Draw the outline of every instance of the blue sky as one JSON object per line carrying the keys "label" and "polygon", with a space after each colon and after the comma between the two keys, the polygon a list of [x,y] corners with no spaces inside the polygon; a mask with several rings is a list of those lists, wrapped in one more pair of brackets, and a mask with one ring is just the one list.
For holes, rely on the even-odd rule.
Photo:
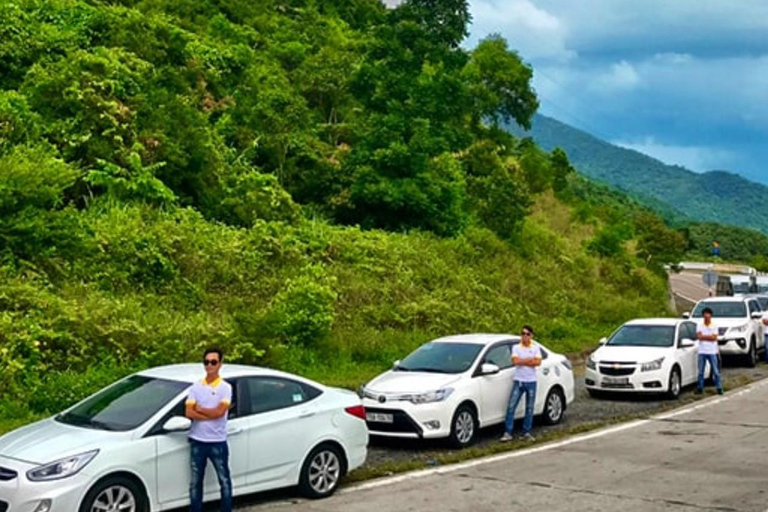
{"label": "blue sky", "polygon": [[501,33],[534,69],[534,85],[542,103],[541,112],[612,142],[644,152],[668,163],[683,165],[695,171],[718,169],[729,170],[768,184],[768,105],[768,0],[470,0],[474,20],[468,48],[490,33]]}

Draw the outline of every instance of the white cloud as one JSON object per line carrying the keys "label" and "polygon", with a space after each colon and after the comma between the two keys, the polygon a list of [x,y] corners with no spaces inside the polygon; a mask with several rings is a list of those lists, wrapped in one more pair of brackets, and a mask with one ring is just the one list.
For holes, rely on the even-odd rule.
{"label": "white cloud", "polygon": [[610,69],[599,75],[589,84],[592,89],[598,92],[606,92],[627,91],[636,88],[641,82],[640,76],[634,66],[625,60],[610,65]]}
{"label": "white cloud", "polygon": [[525,60],[543,58],[565,60],[575,56],[575,52],[568,50],[565,44],[568,30],[558,17],[547,11],[538,7],[528,0],[475,0],[470,5],[473,21],[469,45],[473,46],[478,40],[492,33],[500,33],[506,37],[512,47],[519,51]]}
{"label": "white cloud", "polygon": [[646,154],[671,165],[679,165],[698,172],[704,172],[716,169],[722,169],[726,167],[728,162],[732,161],[735,156],[731,151],[717,148],[694,146],[683,146],[658,142],[654,136],[647,136],[643,138],[631,141],[614,140],[614,144]]}

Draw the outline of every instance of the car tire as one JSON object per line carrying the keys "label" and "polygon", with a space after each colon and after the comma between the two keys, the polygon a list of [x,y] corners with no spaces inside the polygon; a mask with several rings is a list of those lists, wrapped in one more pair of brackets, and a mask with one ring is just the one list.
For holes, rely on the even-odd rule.
{"label": "car tire", "polygon": [[341,480],[345,473],[345,458],[341,449],[331,444],[322,444],[312,450],[303,463],[300,475],[299,488],[302,495],[310,499],[322,499],[330,496],[337,490]]}
{"label": "car tire", "polygon": [[545,425],[555,425],[561,422],[565,412],[566,406],[566,401],[562,390],[558,387],[553,387],[548,393],[545,400],[544,410],[542,416],[542,420]]}
{"label": "car tire", "polygon": [[666,394],[669,399],[675,400],[679,398],[681,393],[682,387],[682,379],[680,369],[675,365],[670,372],[668,382],[667,392]]}
{"label": "car tire", "polygon": [[747,354],[745,357],[745,361],[748,368],[754,368],[757,364],[757,354],[756,341],[754,337],[750,339],[750,343]]}
{"label": "car tire", "polygon": [[479,426],[475,409],[470,405],[465,403],[459,406],[454,414],[451,425],[450,444],[457,449],[462,449],[471,446],[475,441],[477,437],[477,433]]}
{"label": "car tire", "polygon": [[104,478],[90,489],[85,496],[79,508],[79,512],[100,512],[106,510],[119,510],[123,512],[149,512],[148,498],[143,488],[133,480],[119,476]]}

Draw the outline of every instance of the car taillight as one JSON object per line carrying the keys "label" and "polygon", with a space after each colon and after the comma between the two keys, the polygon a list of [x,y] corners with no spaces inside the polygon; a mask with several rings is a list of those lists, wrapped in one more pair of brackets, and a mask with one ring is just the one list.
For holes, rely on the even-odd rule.
{"label": "car taillight", "polygon": [[349,414],[365,421],[366,417],[365,408],[361,405],[354,406],[345,408],[345,412]]}

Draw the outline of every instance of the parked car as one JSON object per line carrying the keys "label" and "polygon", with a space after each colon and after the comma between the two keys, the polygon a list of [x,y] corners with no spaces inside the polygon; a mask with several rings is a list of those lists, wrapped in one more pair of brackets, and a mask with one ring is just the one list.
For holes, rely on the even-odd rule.
{"label": "parked car", "polygon": [[671,398],[679,398],[682,388],[695,383],[698,376],[698,366],[696,332],[697,324],[691,320],[671,319],[637,319],[624,324],[609,337],[600,341],[601,346],[588,357],[586,364],[585,384],[590,395],[594,396],[601,392],[665,393]]}
{"label": "parked car", "polygon": [[765,348],[764,329],[762,322],[763,311],[757,299],[749,296],[741,297],[719,297],[705,299],[697,303],[692,312],[684,314],[685,319],[689,317],[700,321],[704,309],[708,307],[713,311],[713,322],[718,328],[719,337],[718,341],[720,352],[723,356],[736,356],[742,358],[747,366],[754,367],[757,363],[757,353]]}
{"label": "parked car", "polygon": [[[472,334],[446,337],[424,344],[388,371],[372,380],[360,390],[371,435],[407,438],[449,438],[453,445],[460,448],[471,445],[476,439],[478,429],[504,422],[514,374],[511,358],[512,347],[520,341],[518,336],[491,334]],[[556,424],[562,420],[566,407],[574,400],[574,379],[571,365],[565,356],[555,353],[539,344],[544,358],[538,372],[538,391],[535,406],[535,415],[541,415],[545,424]],[[524,411],[520,406],[517,417],[522,417]]]}
{"label": "parked car", "polygon": [[[155,368],[125,378],[54,417],[26,426],[0,437],[0,510],[15,512],[90,512],[99,511],[150,512],[189,506],[190,452],[186,431],[191,423],[184,416],[184,402],[191,384],[204,373],[200,365],[186,364]],[[366,457],[368,437],[361,400],[354,393],[327,387],[294,375],[248,366],[224,365],[221,376],[233,386],[233,399],[228,421],[231,472],[236,495],[298,485],[305,495],[316,499],[334,493],[343,474],[362,465]],[[208,469],[205,482],[205,501],[217,499],[219,494],[215,471]]]}

